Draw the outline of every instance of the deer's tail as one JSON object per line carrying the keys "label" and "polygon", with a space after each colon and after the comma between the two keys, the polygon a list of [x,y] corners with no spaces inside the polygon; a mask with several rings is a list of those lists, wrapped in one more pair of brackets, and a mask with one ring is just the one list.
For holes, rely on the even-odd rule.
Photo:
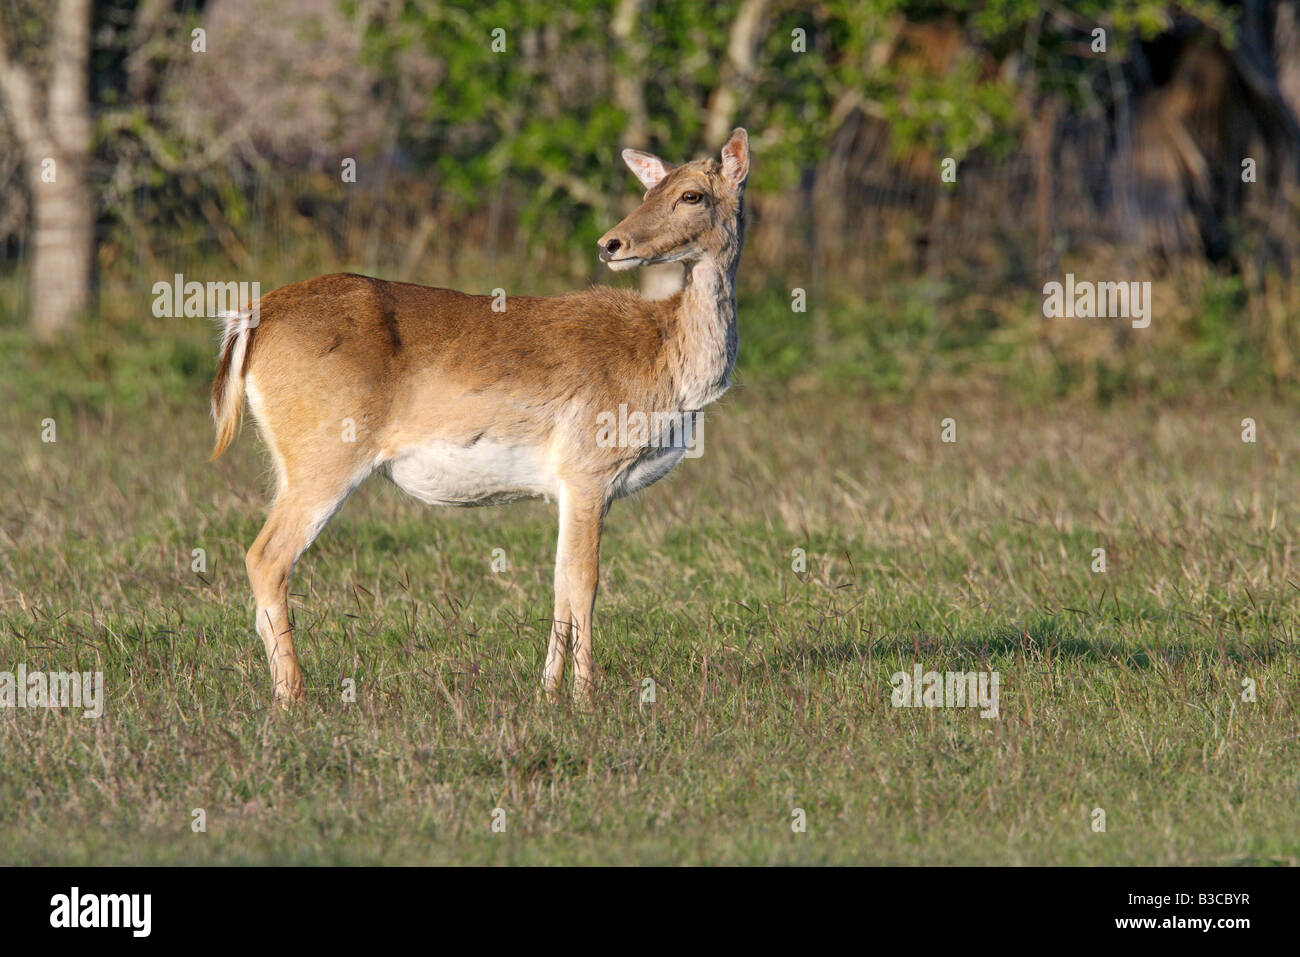
{"label": "deer's tail", "polygon": [[212,414],[216,425],[216,441],[209,461],[213,461],[223,453],[233,440],[241,423],[245,394],[245,378],[251,338],[258,321],[254,311],[224,312],[219,318],[224,324],[218,367],[211,391]]}

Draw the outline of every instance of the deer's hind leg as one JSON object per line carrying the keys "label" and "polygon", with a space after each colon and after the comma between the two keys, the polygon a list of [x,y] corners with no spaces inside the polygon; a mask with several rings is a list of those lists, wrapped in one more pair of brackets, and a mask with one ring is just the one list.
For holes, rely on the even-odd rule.
{"label": "deer's hind leg", "polygon": [[302,700],[305,696],[303,680],[294,646],[288,604],[290,575],[297,560],[312,543],[351,492],[370,472],[344,474],[324,468],[312,474],[295,475],[285,472],[282,465],[280,487],[265,524],[246,555],[246,565],[256,605],[256,626],[265,646],[276,702],[283,705]]}

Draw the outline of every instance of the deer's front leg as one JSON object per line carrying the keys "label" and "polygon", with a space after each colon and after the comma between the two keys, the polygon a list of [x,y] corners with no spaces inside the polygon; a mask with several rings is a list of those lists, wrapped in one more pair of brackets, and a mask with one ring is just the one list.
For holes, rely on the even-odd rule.
{"label": "deer's front leg", "polygon": [[551,623],[546,661],[543,676],[543,689],[549,701],[558,702],[561,695],[560,690],[571,633],[572,616],[568,598],[563,557],[563,539],[561,535],[557,550],[554,587],[555,591],[554,611]]}
{"label": "deer's front leg", "polygon": [[572,644],[574,661],[574,701],[580,704],[590,704],[594,687],[593,668],[592,618],[598,579],[599,545],[606,503],[602,493],[565,482],[559,497],[559,527],[555,581],[556,587],[555,611],[543,681],[545,691],[553,700],[558,698],[568,645]]}

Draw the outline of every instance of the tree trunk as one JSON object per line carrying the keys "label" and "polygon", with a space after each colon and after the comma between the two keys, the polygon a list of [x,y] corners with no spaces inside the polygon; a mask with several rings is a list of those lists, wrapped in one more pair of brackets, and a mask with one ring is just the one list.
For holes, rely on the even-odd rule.
{"label": "tree trunk", "polygon": [[75,326],[91,302],[95,217],[93,199],[87,183],[93,136],[89,99],[91,0],[60,0],[54,14],[50,65],[43,98],[30,65],[12,57],[4,21],[0,17],[0,96],[24,156],[31,193],[34,230],[29,277],[32,329],[37,336],[47,340]]}
{"label": "tree trunk", "polygon": [[80,164],[55,154],[55,182],[41,182],[39,172],[32,184],[34,230],[29,274],[32,330],[41,339],[50,339],[74,327],[91,303],[95,218],[93,205]]}

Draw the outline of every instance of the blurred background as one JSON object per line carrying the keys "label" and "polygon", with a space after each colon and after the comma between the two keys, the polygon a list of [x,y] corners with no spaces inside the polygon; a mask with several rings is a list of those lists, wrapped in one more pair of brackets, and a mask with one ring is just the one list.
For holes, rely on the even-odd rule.
{"label": "blurred background", "polygon": [[[84,412],[201,395],[213,368],[213,328],[199,319],[155,319],[152,286],[161,280],[260,281],[262,289],[340,269],[478,292],[555,293],[594,281],[670,289],[672,276],[613,277],[597,263],[594,240],[639,201],[639,188],[618,159],[622,147],[649,149],[674,162],[715,153],[735,124],[752,135],[751,229],[740,273],[741,382],[784,389],[840,388],[901,397],[923,389],[997,390],[1030,398],[1290,392],[1297,378],[1296,189],[1300,167],[1300,2],[965,0],[699,3],[695,0],[486,0],[469,4],[386,0],[0,0],[0,329],[7,398],[35,390],[45,405]],[[1070,272],[1084,280],[1153,282],[1152,324],[1042,318],[1043,285]]]}

